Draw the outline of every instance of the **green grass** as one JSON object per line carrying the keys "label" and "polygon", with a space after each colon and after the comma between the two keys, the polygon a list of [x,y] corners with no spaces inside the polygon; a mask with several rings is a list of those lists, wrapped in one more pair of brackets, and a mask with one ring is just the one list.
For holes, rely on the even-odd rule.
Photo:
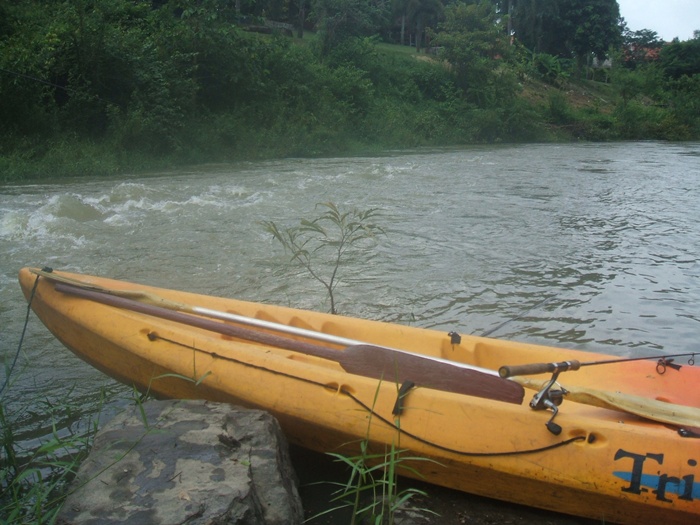
{"label": "green grass", "polygon": [[[32,450],[25,450],[24,446],[16,440],[15,431],[21,411],[15,411],[11,418],[2,399],[0,399],[0,517],[3,524],[49,524],[54,522],[67,496],[68,485],[73,479],[82,460],[86,457],[97,429],[97,416],[92,417],[83,432],[65,436],[53,422],[51,435],[42,439],[38,447]],[[46,401],[43,406],[30,408],[34,411],[45,411],[51,419],[51,414],[56,408]]]}
{"label": "green grass", "polygon": [[376,46],[377,50],[384,53],[388,55],[417,56],[419,56],[414,46],[396,44],[384,43],[378,43]]}
{"label": "green grass", "polygon": [[[397,511],[406,508],[410,500],[416,496],[428,496],[424,491],[415,488],[399,489],[399,473],[410,473],[419,477],[419,473],[406,463],[427,460],[406,455],[406,450],[398,449],[394,442],[381,453],[370,453],[369,442],[365,440],[360,443],[360,454],[352,456],[335,453],[328,454],[337,461],[347,466],[350,472],[347,483],[334,483],[338,488],[331,502],[332,508],[314,517],[322,516],[342,508],[352,507],[351,525],[358,523],[370,523],[378,525],[393,525]],[[428,512],[426,508],[421,510]]]}
{"label": "green grass", "polygon": [[[405,455],[408,451],[400,448],[401,428],[400,415],[395,417],[396,438],[380,452],[371,451],[371,430],[375,413],[376,404],[382,383],[380,379],[375,393],[372,405],[369,409],[366,437],[358,442],[360,452],[354,456],[340,453],[328,453],[335,461],[347,466],[349,471],[348,481],[344,483],[334,482],[330,484],[338,487],[330,501],[331,507],[310,519],[314,519],[344,508],[352,508],[350,525],[365,523],[376,525],[393,525],[397,511],[408,508],[409,501],[416,496],[428,496],[424,491],[415,488],[399,489],[399,474],[408,474],[415,478],[422,477],[413,465],[419,462],[433,461],[429,459]],[[414,509],[430,513],[434,513],[427,509]],[[398,395],[400,395],[400,385],[396,385]]]}

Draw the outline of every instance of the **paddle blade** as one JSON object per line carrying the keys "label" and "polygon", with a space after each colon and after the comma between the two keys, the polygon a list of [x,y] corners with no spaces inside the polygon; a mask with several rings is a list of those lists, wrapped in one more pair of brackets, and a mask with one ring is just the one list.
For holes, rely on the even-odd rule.
{"label": "paddle blade", "polygon": [[482,372],[461,367],[445,362],[435,361],[420,355],[394,351],[371,345],[355,345],[347,348],[341,352],[338,361],[347,372],[402,384],[407,381],[413,381],[416,386],[517,404],[522,404],[524,396],[524,388],[515,382]]}

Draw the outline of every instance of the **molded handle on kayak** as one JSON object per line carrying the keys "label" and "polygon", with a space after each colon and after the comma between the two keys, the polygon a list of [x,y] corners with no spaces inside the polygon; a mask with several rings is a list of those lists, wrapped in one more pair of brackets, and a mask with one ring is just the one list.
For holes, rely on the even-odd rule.
{"label": "molded handle on kayak", "polygon": [[578,370],[582,364],[576,360],[572,360],[570,361],[548,363],[537,363],[524,365],[506,366],[499,367],[499,375],[503,378],[508,378],[513,376],[528,375],[535,375],[535,374],[559,372],[570,370]]}

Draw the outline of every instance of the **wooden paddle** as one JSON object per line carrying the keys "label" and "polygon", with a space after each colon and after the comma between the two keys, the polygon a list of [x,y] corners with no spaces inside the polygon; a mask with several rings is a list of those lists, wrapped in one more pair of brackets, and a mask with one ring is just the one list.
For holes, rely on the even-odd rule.
{"label": "wooden paddle", "polygon": [[169,300],[155,294],[141,290],[122,290],[106,288],[51,272],[35,269],[31,269],[33,273],[53,281],[60,282],[84,289],[130,299],[175,311],[188,313],[225,321],[231,321],[236,323],[270,330],[342,346],[350,346],[364,343],[360,341],[315,331],[235,314],[191,305],[185,303]]}
{"label": "wooden paddle", "polygon": [[485,373],[459,363],[368,344],[357,344],[341,349],[336,349],[262,331],[220,322],[142,302],[92,289],[59,282],[55,286],[57,291],[119,308],[125,309],[203,329],[234,338],[290,350],[335,361],[348,373],[399,383],[413,380],[418,386],[522,405],[524,388],[517,383],[499,377],[494,373]]}
{"label": "wooden paddle", "polygon": [[[149,309],[145,313],[247,340],[300,352],[337,361],[347,372],[379,379],[390,379],[401,383],[419,378],[419,384],[442,390],[521,404],[525,391],[512,391],[505,397],[501,391],[503,383],[486,382],[484,377],[496,373],[490,370],[473,367],[465,364],[364,343],[354,340],[304,329],[170,301],[148,292],[132,290],[127,291],[106,289],[56,274],[35,270],[31,271],[52,280],[71,284],[65,291],[57,285],[58,290],[78,296],[77,290],[96,293],[98,297],[89,294],[87,298],[108,304],[105,296],[112,296],[115,301],[120,298],[129,302],[115,306],[140,311],[137,305]],[[697,409],[681,406],[679,411],[674,410],[680,406],[627,394],[579,388],[570,391],[568,399],[579,403],[631,413],[649,419],[667,423],[693,427],[700,426]],[[254,330],[249,330],[184,314],[179,310],[218,319],[231,321],[349,347],[343,351]],[[511,377],[515,374],[552,372],[552,363],[500,368],[501,377]],[[524,378],[513,378],[508,381],[539,390],[543,384]],[[569,370],[577,370],[582,363],[572,361],[556,364],[561,371],[566,364]],[[140,299],[148,304],[142,304],[127,297]]]}
{"label": "wooden paddle", "polygon": [[[126,290],[110,289],[98,286],[51,272],[35,269],[31,269],[33,273],[54,281],[71,285],[83,289],[133,300],[174,311],[193,314],[223,321],[229,321],[235,323],[285,334],[323,342],[339,346],[363,346],[368,344],[367,342],[288,325],[202,307],[194,306],[184,303],[166,299],[156,294],[140,290]],[[493,370],[431,356],[418,354],[422,360],[428,360],[492,375],[497,375]],[[400,349],[388,347],[384,345],[369,345],[376,348],[380,347],[386,351],[412,355],[416,354]]]}
{"label": "wooden paddle", "polygon": [[[566,386],[565,399],[575,402],[607,409],[627,412],[651,420],[681,427],[700,427],[700,409],[688,406],[664,402],[644,397],[616,392],[603,391],[584,387],[570,387]],[[525,387],[539,391],[548,382],[518,376],[510,378]]]}

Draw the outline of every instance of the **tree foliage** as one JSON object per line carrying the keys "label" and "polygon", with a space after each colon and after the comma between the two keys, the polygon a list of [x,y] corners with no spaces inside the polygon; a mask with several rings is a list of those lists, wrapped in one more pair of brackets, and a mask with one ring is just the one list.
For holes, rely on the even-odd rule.
{"label": "tree foliage", "polygon": [[619,46],[621,39],[619,23],[620,15],[617,0],[564,0],[563,9],[566,14],[567,24],[572,33],[568,36],[567,43],[570,50],[576,57],[582,57],[590,53],[594,54],[601,62],[613,47]]}
{"label": "tree foliage", "polygon": [[599,59],[603,59],[612,46],[618,46],[621,41],[619,22],[620,16],[617,0],[517,0],[513,13],[513,25],[516,37],[528,48],[536,52],[541,52],[560,57],[580,58],[590,54],[596,55]]}
{"label": "tree foliage", "polygon": [[626,68],[631,69],[656,61],[659,57],[660,50],[664,46],[664,42],[655,31],[644,29],[636,31],[630,31],[623,23],[622,42],[622,56],[623,64]]}
{"label": "tree foliage", "polygon": [[443,48],[442,56],[451,64],[455,71],[458,86],[463,89],[468,100],[477,104],[491,106],[504,103],[511,99],[514,94],[514,86],[503,64],[510,50],[509,40],[501,25],[501,20],[493,4],[489,2],[467,3],[458,3],[447,7],[445,11],[445,20],[439,27],[439,31],[434,38],[434,43]]}
{"label": "tree foliage", "polygon": [[363,37],[372,36],[388,15],[390,7],[388,3],[370,0],[315,0],[313,13],[318,22],[318,27],[322,40],[322,53],[326,54],[335,46],[351,37]]}
{"label": "tree foliage", "polygon": [[536,53],[545,53],[558,56],[562,51],[566,53],[565,40],[566,34],[563,30],[563,20],[560,14],[559,0],[517,0],[512,15],[512,25],[516,38],[527,48]]}
{"label": "tree foliage", "polygon": [[[588,58],[614,50],[621,30],[615,0],[474,0],[442,3],[438,0],[375,0],[226,0],[26,0],[0,3],[0,176],[6,179],[63,168],[65,173],[101,173],[177,162],[220,161],[245,158],[334,154],[358,149],[407,147],[503,140],[546,140],[552,111],[516,95],[530,78],[542,79],[558,89],[570,82],[575,57],[582,68]],[[635,129],[648,129],[650,137],[697,137],[695,102],[700,51],[697,39],[663,46],[657,58],[637,60],[632,71],[611,75],[625,111],[598,117],[592,125],[577,127],[576,137],[621,137]],[[382,40],[399,41],[402,26],[422,49],[424,27],[434,54],[417,57],[411,49],[382,48]],[[305,29],[317,32],[301,40],[264,26],[271,15],[287,22],[304,19]],[[650,104],[664,115],[657,127],[614,126],[614,117],[630,122]],[[659,44],[652,31],[625,32],[627,50],[631,41],[641,49]],[[560,124],[589,116],[563,109]]]}
{"label": "tree foliage", "polygon": [[681,79],[683,76],[692,77],[700,74],[700,37],[695,38],[684,42],[674,42],[667,46],[663,47],[660,53],[661,65],[666,75],[673,79]]}

